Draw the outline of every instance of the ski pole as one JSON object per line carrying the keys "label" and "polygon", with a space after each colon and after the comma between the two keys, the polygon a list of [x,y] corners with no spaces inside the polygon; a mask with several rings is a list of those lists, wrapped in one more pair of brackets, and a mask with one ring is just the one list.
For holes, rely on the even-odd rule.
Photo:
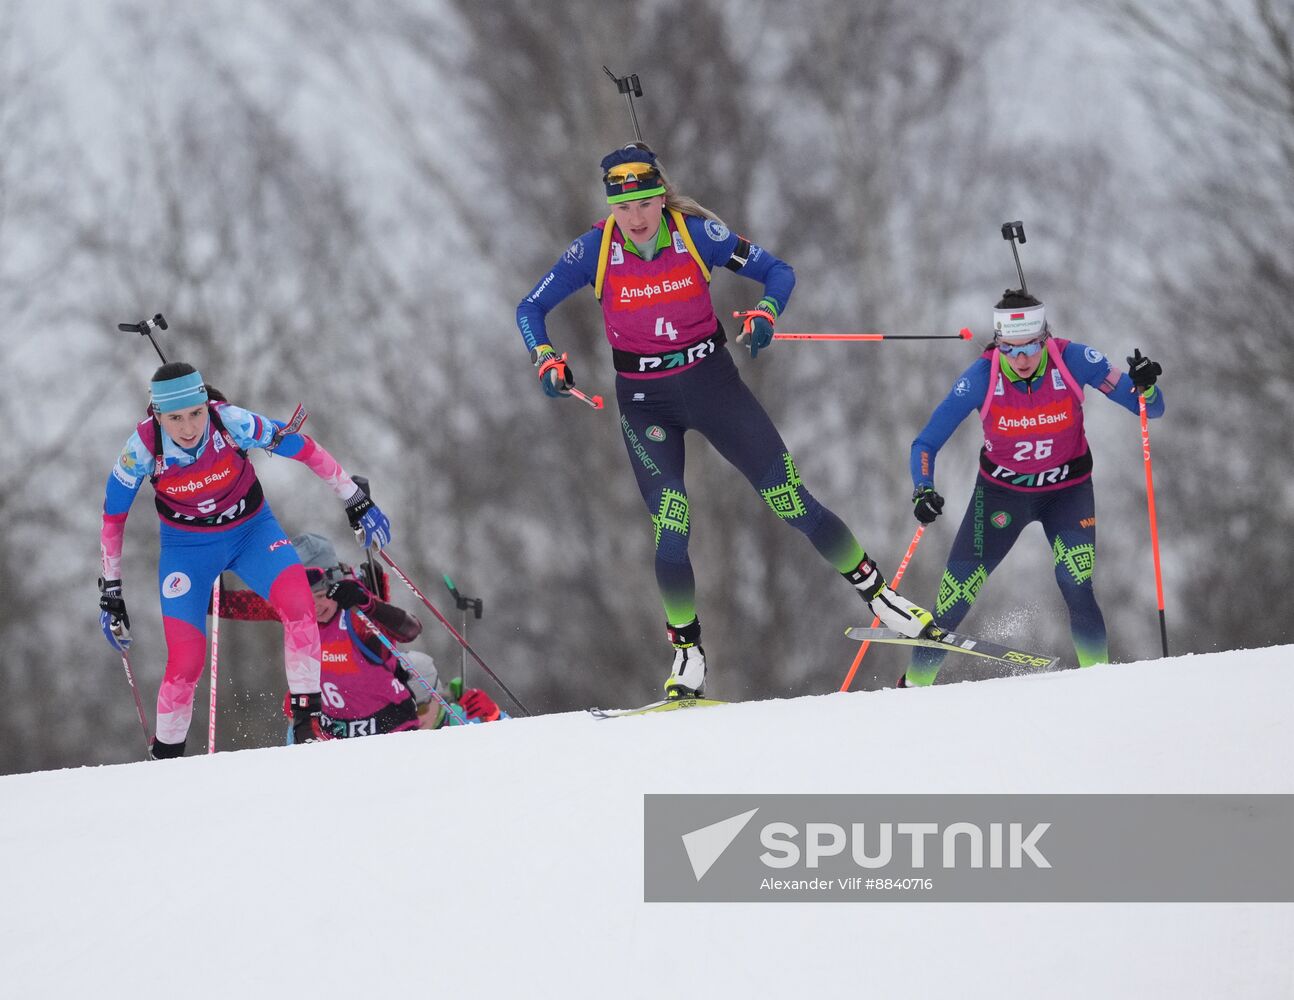
{"label": "ski pole", "polygon": [[167,363],[163,353],[152,335],[152,329],[168,330],[168,325],[162,314],[158,313],[150,320],[146,319],[136,324],[124,323],[118,323],[118,330],[122,332],[134,332],[147,337],[157,352],[163,364]]}
{"label": "ski pole", "polygon": [[[908,548],[891,582],[896,588],[901,580],[921,538],[926,528],[926,524],[919,524]],[[871,639],[862,643],[839,690],[843,692],[848,691],[860,664],[871,643]],[[873,619],[871,627],[875,628],[881,623],[878,616]]]}
{"label": "ski pole", "polygon": [[596,410],[600,410],[604,408],[604,401],[603,396],[599,395],[590,396],[571,386],[567,391],[572,395],[586,403]]}
{"label": "ski pole", "polygon": [[212,587],[211,610],[212,621],[211,632],[211,662],[210,669],[209,702],[208,740],[207,754],[215,753],[218,673],[218,656],[221,579],[219,573]]}
{"label": "ski pole", "polygon": [[[382,587],[378,586],[378,565],[373,559],[373,550],[367,548],[364,553],[365,564],[369,567],[369,589],[381,599],[387,599],[382,597]],[[367,476],[350,476],[354,484],[364,491],[365,497],[371,498]]]}
{"label": "ski pole", "polygon": [[[466,597],[459,592],[454,582],[448,574],[443,574],[443,580],[455,600],[456,608],[461,611],[462,633],[466,639],[468,622],[467,611],[472,610],[476,619],[480,620],[483,614],[483,599]],[[460,676],[460,686],[465,690],[466,648],[461,651]]]}
{"label": "ski pole", "polygon": [[970,341],[974,336],[968,328],[963,328],[958,334],[936,335],[898,335],[875,333],[861,333],[775,332],[773,340],[804,341],[872,342],[891,340],[957,340]]}
{"label": "ski pole", "polygon": [[404,669],[419,680],[423,687],[435,698],[451,717],[456,718],[462,724],[469,724],[465,713],[460,706],[451,705],[412,665],[367,615],[355,608],[348,612],[368,626],[387,649],[393,654]]}
{"label": "ski pole", "polygon": [[149,732],[142,703],[127,653],[122,650],[121,657],[124,671],[131,689],[145,741],[146,754],[151,748],[152,737]]}
{"label": "ski pole", "polygon": [[1167,657],[1169,652],[1165,613],[1165,607],[1156,515],[1147,410],[1145,396],[1139,394],[1139,412],[1141,428],[1143,457],[1145,470],[1148,506],[1149,524],[1151,538],[1159,621],[1163,656]]}
{"label": "ski pole", "polygon": [[463,647],[486,673],[494,680],[526,717],[532,714],[526,707],[479,655],[437,608],[431,603],[423,593],[409,578],[384,549],[379,551],[380,556],[392,569],[401,580]]}

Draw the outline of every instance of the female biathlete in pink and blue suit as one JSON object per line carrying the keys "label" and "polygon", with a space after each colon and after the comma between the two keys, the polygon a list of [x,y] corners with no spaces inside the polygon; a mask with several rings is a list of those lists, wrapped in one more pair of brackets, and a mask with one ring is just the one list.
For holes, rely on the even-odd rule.
{"label": "female biathlete in pink and blue suit", "polygon": [[849,528],[805,489],[789,452],[766,412],[743,382],[725,345],[725,332],[714,311],[709,289],[712,270],[722,267],[763,284],[765,294],[748,318],[739,340],[748,336],[751,358],[772,344],[774,321],[784,311],[796,279],[790,266],[727,228],[714,214],[673,190],[650,149],[638,143],[615,150],[601,161],[610,215],[577,239],[518,307],[517,322],[547,395],[566,397],[575,383],[568,362],[551,347],[544,316],[575,291],[592,284],[600,302],[615,369],[621,426],[630,462],[655,527],[656,576],[675,653],[665,692],[672,698],[702,693],[707,672],[695,604],[695,582],[688,554],[690,518],[684,476],[684,432],[699,431],[745,476],[777,515],[804,534],[819,552],[857,589],[885,624],[915,637],[931,624],[931,615],[892,592]]}
{"label": "female biathlete in pink and blue suit", "polygon": [[[1091,386],[1128,411],[1139,413],[1139,397],[1145,397],[1147,417],[1161,417],[1166,404],[1156,383],[1162,367],[1136,351],[1128,360],[1129,372],[1122,372],[1093,347],[1051,336],[1042,302],[1022,291],[1008,290],[994,309],[995,338],[981,356],[962,374],[913,443],[910,459],[915,516],[928,524],[941,514],[944,500],[934,489],[935,460],[939,451],[966,417],[977,413],[984,433],[979,475],[940,583],[934,610],[941,625],[954,630],[966,616],[988,578],[1010,550],[1024,527],[1038,520],[1054,556],[1054,575],[1069,612],[1072,638],[1080,667],[1108,660],[1106,625],[1095,597],[1096,518],[1092,476],[1093,461],[1083,424],[1084,386]],[[899,686],[933,685],[944,655],[943,650],[918,648]]]}
{"label": "female biathlete in pink and blue suit", "polygon": [[153,758],[182,757],[193,708],[194,689],[205,663],[207,610],[213,581],[228,568],[274,606],[284,624],[285,667],[293,714],[295,742],[310,742],[320,737],[320,638],[310,586],[298,557],[271,510],[246,452],[254,446],[304,463],[344,501],[352,528],[363,533],[364,544],[382,547],[390,541],[390,523],[326,450],[302,433],[281,433],[283,424],[211,397],[201,375],[189,364],[174,361],[159,368],[152,378],[150,414],[130,436],[107,481],[102,528],[101,626],[110,645],[124,653],[131,641],[121,582],[122,540],[129,510],[145,478],[151,479],[162,527],[158,579],[168,656],[158,699]]}

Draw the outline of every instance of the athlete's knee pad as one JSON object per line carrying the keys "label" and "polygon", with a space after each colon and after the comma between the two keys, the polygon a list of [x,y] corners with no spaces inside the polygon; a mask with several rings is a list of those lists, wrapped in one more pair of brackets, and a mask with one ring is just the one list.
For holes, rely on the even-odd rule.
{"label": "athlete's knee pad", "polygon": [[658,559],[668,562],[686,563],[690,526],[690,515],[687,495],[681,488],[663,487],[657,496],[652,517],[655,534],[655,546]]}

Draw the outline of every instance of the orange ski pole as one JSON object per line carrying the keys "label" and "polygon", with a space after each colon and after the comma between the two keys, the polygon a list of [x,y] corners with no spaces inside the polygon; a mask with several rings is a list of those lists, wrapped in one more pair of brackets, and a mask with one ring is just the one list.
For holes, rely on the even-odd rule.
{"label": "orange ski pole", "polygon": [[[895,587],[899,584],[926,528],[926,524],[919,524],[908,548],[890,584]],[[839,690],[844,692],[849,690],[861,662],[871,643],[869,639],[862,643]],[[879,617],[874,617],[871,627],[877,627],[880,623]]]}
{"label": "orange ski pole", "polygon": [[1167,657],[1169,652],[1165,613],[1165,607],[1154,495],[1153,478],[1146,401],[1144,395],[1139,395],[1139,410],[1142,440],[1143,458],[1145,469],[1149,520],[1162,650],[1163,656]]}

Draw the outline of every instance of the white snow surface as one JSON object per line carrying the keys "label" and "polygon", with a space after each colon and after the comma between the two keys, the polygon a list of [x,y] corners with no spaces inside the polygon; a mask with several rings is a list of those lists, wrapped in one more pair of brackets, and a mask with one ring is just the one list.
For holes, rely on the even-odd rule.
{"label": "white snow surface", "polygon": [[652,904],[643,903],[643,794],[651,792],[1266,793],[1294,791],[1294,673],[1287,647],[1201,655],[919,690],[828,695],[603,721],[579,712],[429,733],[0,777],[0,992],[9,997],[526,997],[1292,997],[1294,991],[1294,904],[942,904],[938,903]]}

